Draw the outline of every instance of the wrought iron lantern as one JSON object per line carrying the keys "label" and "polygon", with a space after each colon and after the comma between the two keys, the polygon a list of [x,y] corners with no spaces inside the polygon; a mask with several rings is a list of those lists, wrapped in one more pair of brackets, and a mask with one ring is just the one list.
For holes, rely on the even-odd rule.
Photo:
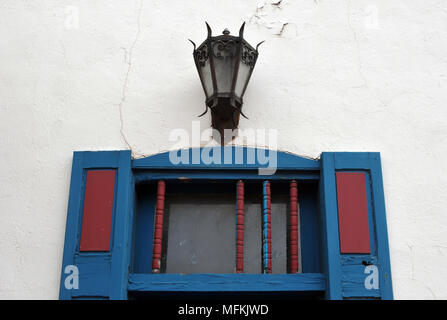
{"label": "wrought iron lantern", "polygon": [[257,45],[255,50],[243,37],[245,23],[243,23],[239,31],[239,36],[232,36],[227,28],[223,31],[223,35],[217,36],[212,36],[212,32],[210,26],[206,23],[208,34],[206,40],[196,49],[195,43],[190,40],[194,46],[193,56],[206,97],[206,110],[198,117],[203,116],[210,108],[212,117],[212,128],[217,129],[221,136],[223,145],[224,129],[229,129],[233,130],[237,128],[239,123],[240,115],[247,117],[242,113],[243,97],[256,62],[258,55],[258,47],[262,42]]}

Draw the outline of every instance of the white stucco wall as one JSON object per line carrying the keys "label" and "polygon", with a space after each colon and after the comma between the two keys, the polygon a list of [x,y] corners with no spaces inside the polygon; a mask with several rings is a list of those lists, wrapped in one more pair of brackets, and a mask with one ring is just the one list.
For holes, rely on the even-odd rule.
{"label": "white stucco wall", "polygon": [[[72,157],[73,150],[111,150],[127,148],[126,138],[136,157],[168,150],[174,144],[169,141],[169,131],[175,128],[191,129],[191,123],[204,109],[204,97],[191,55],[192,47],[187,38],[199,43],[206,37],[205,19],[217,35],[227,26],[235,34],[243,21],[247,22],[245,36],[252,44],[265,40],[245,98],[244,112],[251,120],[241,119],[240,128],[278,128],[278,149],[316,158],[323,151],[381,151],[395,298],[447,299],[447,160],[447,1],[431,0],[358,0],[284,0],[276,6],[269,3],[278,1],[241,0],[93,1],[34,1],[0,0],[0,10],[0,298],[57,299],[58,295]],[[203,130],[210,125],[208,114],[200,119]]]}

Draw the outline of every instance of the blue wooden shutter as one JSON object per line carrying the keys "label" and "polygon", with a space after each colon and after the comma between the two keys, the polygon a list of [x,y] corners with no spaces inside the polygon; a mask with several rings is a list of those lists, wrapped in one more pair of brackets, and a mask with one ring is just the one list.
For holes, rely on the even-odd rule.
{"label": "blue wooden shutter", "polygon": [[[131,211],[130,202],[132,178],[131,173],[131,156],[130,151],[103,151],[99,152],[74,152],[70,188],[63,259],[60,286],[60,299],[127,299],[127,282],[130,253]],[[102,183],[108,184],[106,190],[99,190]],[[78,269],[78,285],[75,284],[76,271]],[[105,241],[103,237],[110,237],[110,245]],[[81,236],[83,241],[83,247],[81,247]],[[86,219],[83,224],[84,214]]]}
{"label": "blue wooden shutter", "polygon": [[[323,249],[323,264],[328,280],[326,297],[330,299],[372,298],[381,299],[393,299],[390,264],[382,175],[380,154],[367,152],[325,152],[321,158],[320,205],[322,219]],[[360,221],[364,223],[368,222],[365,230],[365,225],[359,226],[370,239],[361,239],[362,235],[353,227]],[[365,201],[364,206],[358,205],[359,201]],[[367,214],[367,218],[352,215],[358,215]],[[351,175],[354,179],[342,179]],[[378,282],[373,281],[377,274]],[[357,187],[362,190],[352,191]],[[359,199],[359,192],[362,197]]]}

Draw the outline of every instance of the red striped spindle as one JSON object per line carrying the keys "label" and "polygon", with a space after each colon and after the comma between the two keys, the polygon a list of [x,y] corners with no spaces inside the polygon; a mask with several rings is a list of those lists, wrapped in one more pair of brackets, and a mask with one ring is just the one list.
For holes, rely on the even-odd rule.
{"label": "red striped spindle", "polygon": [[289,234],[289,245],[290,273],[297,273],[299,269],[298,254],[298,195],[297,182],[293,179],[290,184],[290,212],[289,219],[290,217]]}
{"label": "red striped spindle", "polygon": [[244,269],[244,184],[242,180],[237,181],[237,215],[236,220],[237,218],[236,253],[236,273],[243,273]]}
{"label": "red striped spindle", "polygon": [[162,248],[163,221],[164,208],[165,202],[165,182],[161,180],[158,181],[156,206],[155,225],[154,236],[153,249],[152,272],[155,273],[160,273],[161,264]]}

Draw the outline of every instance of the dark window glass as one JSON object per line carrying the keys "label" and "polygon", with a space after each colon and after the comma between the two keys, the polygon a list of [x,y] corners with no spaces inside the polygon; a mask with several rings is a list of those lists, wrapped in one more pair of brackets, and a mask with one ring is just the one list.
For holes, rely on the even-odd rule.
{"label": "dark window glass", "polygon": [[272,273],[277,274],[283,273],[287,273],[287,211],[288,207],[286,198],[281,197],[278,199],[272,198],[271,209],[271,217],[272,255]]}
{"label": "dark window glass", "polygon": [[166,265],[165,273],[235,273],[235,228],[236,224],[235,205],[235,196],[223,194],[188,194],[167,197],[166,208],[166,222],[165,226],[167,230]]}
{"label": "dark window glass", "polygon": [[253,197],[246,197],[244,211],[245,224],[244,235],[244,273],[262,273],[262,213],[261,202]]}
{"label": "dark window glass", "polygon": [[[245,197],[245,221],[244,244],[244,273],[262,273],[262,233],[263,228],[262,223],[263,219],[262,196],[259,192],[250,194]],[[271,219],[272,223],[271,227],[272,241],[272,273],[287,273],[287,221],[288,199],[284,196],[276,196],[272,198],[271,209]]]}

